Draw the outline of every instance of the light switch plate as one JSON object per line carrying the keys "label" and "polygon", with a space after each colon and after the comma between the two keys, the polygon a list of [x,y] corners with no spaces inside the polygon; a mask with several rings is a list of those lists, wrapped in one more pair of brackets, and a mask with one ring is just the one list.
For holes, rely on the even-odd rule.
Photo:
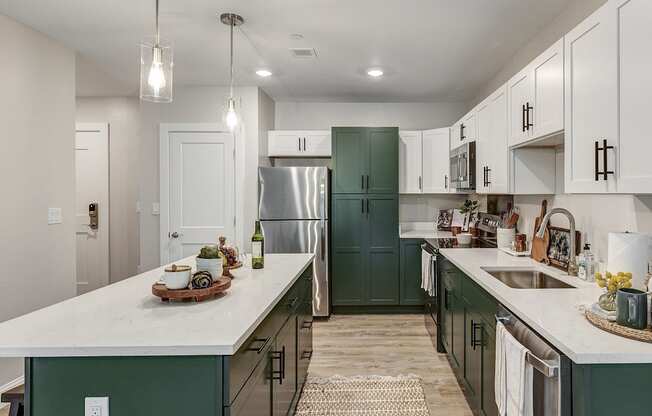
{"label": "light switch plate", "polygon": [[109,397],[85,397],[85,416],[109,416]]}
{"label": "light switch plate", "polygon": [[56,224],[61,224],[62,222],[62,209],[60,208],[48,208],[48,223],[49,225]]}

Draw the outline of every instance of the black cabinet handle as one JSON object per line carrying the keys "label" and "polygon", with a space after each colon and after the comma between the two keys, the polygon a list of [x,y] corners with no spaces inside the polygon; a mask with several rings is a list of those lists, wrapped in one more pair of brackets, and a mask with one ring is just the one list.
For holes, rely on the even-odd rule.
{"label": "black cabinet handle", "polygon": [[446,175],[444,176],[445,182],[445,189],[448,189],[448,175]]}
{"label": "black cabinet handle", "polygon": [[522,105],[522,132],[525,132],[526,130],[525,120],[526,106],[524,105]]}
{"label": "black cabinet handle", "polygon": [[466,127],[463,122],[460,126],[460,140],[462,141],[467,138],[466,137],[464,133],[464,131]]}
{"label": "black cabinet handle", "polygon": [[299,136],[298,141],[298,150],[301,151],[301,139]]}
{"label": "black cabinet handle", "polygon": [[481,332],[480,339],[477,338],[476,331],[478,329],[482,329],[483,327],[481,323],[478,323],[472,320],[471,321],[471,344],[474,351],[477,347],[481,347],[482,345],[482,330]]}
{"label": "black cabinet handle", "polygon": [[422,189],[422,176],[419,176],[418,181],[419,190],[422,191],[423,187]]}
{"label": "black cabinet handle", "polygon": [[301,358],[310,360],[313,354],[313,352],[311,349],[310,351],[306,351],[302,352]]}
{"label": "black cabinet handle", "polygon": [[533,108],[530,104],[529,102],[527,103],[526,104],[526,130],[529,131],[532,126],[533,128],[533,124],[530,119],[530,111],[534,109]]}
{"label": "black cabinet handle", "polygon": [[[608,175],[614,175],[616,172],[608,170],[608,157],[607,150],[613,150],[615,146],[610,146],[605,138],[601,147],[599,146],[599,142],[595,141],[594,155],[595,157],[595,181],[599,181],[602,174],[603,180],[608,181]],[[602,150],[603,154],[603,171],[599,171],[599,154]]]}
{"label": "black cabinet handle", "polygon": [[[247,349],[247,351],[256,351],[258,355],[259,354],[264,350],[266,346],[269,342],[271,338],[272,337],[268,337],[266,338],[255,338]],[[254,343],[261,343],[259,347],[253,347]]]}
{"label": "black cabinet handle", "polygon": [[487,166],[485,167],[486,171],[486,181],[485,186],[489,186],[491,183],[489,175],[491,171],[491,169]]}
{"label": "black cabinet handle", "polygon": [[304,321],[302,324],[302,329],[311,329],[314,321],[310,320],[311,321]]}
{"label": "black cabinet handle", "polygon": [[364,208],[364,199],[361,199],[361,213],[365,214],[364,213],[365,211]]}
{"label": "black cabinet handle", "polygon": [[306,139],[304,136],[303,141],[303,151],[306,151]]}
{"label": "black cabinet handle", "polygon": [[369,199],[366,199],[366,212],[368,216],[370,212],[370,210]]}

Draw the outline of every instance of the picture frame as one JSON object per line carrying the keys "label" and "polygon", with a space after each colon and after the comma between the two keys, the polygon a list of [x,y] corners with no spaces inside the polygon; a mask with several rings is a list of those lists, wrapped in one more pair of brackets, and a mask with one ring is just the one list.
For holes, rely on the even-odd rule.
{"label": "picture frame", "polygon": [[453,209],[440,209],[438,214],[437,221],[437,230],[444,231],[450,231],[452,223],[453,217]]}
{"label": "picture frame", "polygon": [[[548,247],[547,254],[551,266],[555,267],[562,270],[567,271],[568,269],[570,257],[570,230],[564,228],[549,226],[550,240]],[[581,251],[581,232],[576,230],[575,241],[575,245],[576,251],[575,256],[579,255]]]}

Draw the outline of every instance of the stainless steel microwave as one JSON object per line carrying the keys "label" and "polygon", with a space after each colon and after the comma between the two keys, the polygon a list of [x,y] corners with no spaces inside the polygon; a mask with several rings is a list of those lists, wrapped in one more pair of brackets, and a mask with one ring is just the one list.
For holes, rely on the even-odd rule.
{"label": "stainless steel microwave", "polygon": [[451,187],[460,190],[475,190],[476,184],[475,180],[476,172],[476,143],[474,142],[469,142],[451,150],[450,155],[450,173]]}

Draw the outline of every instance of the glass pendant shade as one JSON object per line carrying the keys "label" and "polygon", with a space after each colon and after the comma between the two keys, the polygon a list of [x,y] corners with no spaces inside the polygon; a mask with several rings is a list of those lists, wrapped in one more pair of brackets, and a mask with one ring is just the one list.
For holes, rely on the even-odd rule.
{"label": "glass pendant shade", "polygon": [[159,103],[170,103],[173,99],[173,51],[171,46],[163,43],[147,42],[143,42],[140,46],[141,59],[140,68],[140,99],[147,101]]}
{"label": "glass pendant shade", "polygon": [[242,124],[237,107],[237,104],[234,98],[228,98],[227,102],[226,102],[223,114],[223,121],[224,125],[228,128],[230,132],[235,133],[239,132]]}

